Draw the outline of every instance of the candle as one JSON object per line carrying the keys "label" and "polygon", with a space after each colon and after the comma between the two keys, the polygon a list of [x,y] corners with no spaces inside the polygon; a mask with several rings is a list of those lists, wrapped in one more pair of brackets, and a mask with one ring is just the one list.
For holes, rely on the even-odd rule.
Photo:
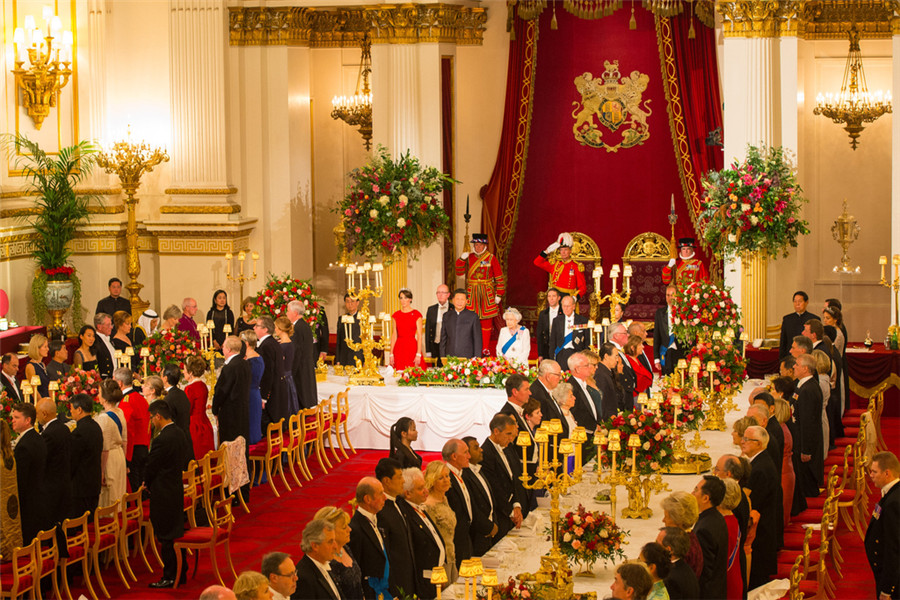
{"label": "candle", "polygon": [[636,466],[636,454],[637,448],[641,445],[639,436],[636,434],[631,434],[628,441],[628,445],[632,450],[632,475],[635,475],[637,471]]}
{"label": "candle", "polygon": [[348,265],[345,270],[348,280],[347,284],[348,288],[348,289],[352,289],[353,285],[352,284],[352,274],[353,274],[355,270],[354,265]]}
{"label": "candle", "polygon": [[230,252],[225,254],[225,267],[226,277],[230,277],[231,273],[231,264],[232,256],[233,256]]}
{"label": "candle", "polygon": [[671,214],[675,214],[675,209],[674,194],[675,193],[671,194],[670,205],[670,212]]}
{"label": "candle", "polygon": [[528,463],[527,456],[527,450],[531,443],[531,435],[526,431],[520,431],[517,437],[516,444],[522,448],[522,476],[521,478],[523,482],[528,482],[527,463]]}
{"label": "candle", "polygon": [[146,380],[147,375],[148,365],[149,349],[145,347],[140,349],[140,355],[143,359],[143,376]]}
{"label": "candle", "polygon": [[881,267],[881,281],[884,282],[885,280],[885,266],[887,263],[887,256],[880,256],[879,259],[879,263]]}

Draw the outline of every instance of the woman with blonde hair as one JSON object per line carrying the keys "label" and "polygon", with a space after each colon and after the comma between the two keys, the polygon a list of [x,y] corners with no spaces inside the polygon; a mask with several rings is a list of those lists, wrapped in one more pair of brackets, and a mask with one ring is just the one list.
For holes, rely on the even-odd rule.
{"label": "woman with blonde hair", "polygon": [[[114,334],[110,340],[115,350],[121,351],[124,355],[128,347],[133,347],[132,334],[132,315],[125,311],[116,311],[113,316]],[[133,369],[135,360],[133,356],[129,368]]]}
{"label": "woman with blonde hair", "polygon": [[176,329],[179,320],[183,314],[181,309],[176,305],[171,305],[163,312],[162,321],[159,328],[160,331],[168,331]]}
{"label": "woman with blonde hair", "polygon": [[734,445],[740,447],[741,439],[748,426],[756,425],[755,420],[751,417],[746,416],[738,419],[733,423],[732,434],[732,438]]}
{"label": "woman with blonde hair", "polygon": [[283,371],[284,375],[282,382],[288,402],[288,406],[289,414],[296,414],[300,409],[299,399],[293,376],[293,367],[295,351],[295,347],[291,340],[294,330],[293,325],[287,317],[281,316],[274,320],[275,329],[274,336],[279,342],[284,359],[283,366]]}
{"label": "woman with blonde hair", "polygon": [[237,600],[272,600],[273,596],[272,592],[269,587],[268,579],[259,572],[251,571],[244,571],[239,575],[234,584],[233,591]]}
{"label": "woman with blonde hair", "polygon": [[262,413],[262,402],[260,388],[260,383],[265,367],[263,359],[255,350],[259,339],[253,329],[242,331],[239,338],[245,343],[244,358],[249,364],[251,368],[251,376],[249,400],[249,434],[248,445],[253,445],[260,442],[262,438],[262,429],[261,425]]}
{"label": "woman with blonde hair", "polygon": [[514,308],[508,308],[502,316],[507,326],[500,329],[495,355],[504,357],[510,361],[520,365],[527,366],[531,347],[530,333],[526,327],[520,325],[522,317],[521,312]]}
{"label": "woman with blonde hair", "polygon": [[781,425],[784,436],[784,445],[782,467],[782,476],[784,523],[786,527],[789,523],[796,479],[793,465],[793,442],[791,430],[788,424],[791,420],[792,412],[788,402],[780,398],[775,398],[774,415]]}
{"label": "woman with blonde hair", "polygon": [[35,375],[39,376],[40,384],[35,389],[35,395],[34,402],[37,403],[38,397],[43,398],[49,397],[49,391],[48,387],[50,380],[49,374],[43,361],[49,354],[49,341],[47,337],[39,333],[33,335],[29,341],[27,349],[27,354],[30,360],[26,365],[24,381],[30,382]]}
{"label": "woman with blonde hair", "polygon": [[831,394],[831,378],[832,362],[828,354],[821,350],[814,350],[811,355],[815,359],[816,363],[817,379],[823,396],[822,407],[822,423],[824,456],[828,456],[830,440],[830,427],[827,412],[827,406],[829,402]]}
{"label": "woman with blonde hair", "polygon": [[329,522],[334,526],[335,542],[338,548],[329,564],[332,578],[342,598],[363,598],[362,579],[362,574],[360,566],[351,553],[349,546],[351,528],[350,523],[351,516],[342,509],[332,506],[326,506],[315,512],[314,519],[321,519]]}
{"label": "woman with blonde hair", "polygon": [[161,377],[154,375],[146,377],[143,381],[141,391],[148,403],[148,404],[155,400],[163,398],[164,392],[164,385]]}
{"label": "woman with blonde hair", "polygon": [[692,530],[699,516],[699,509],[697,500],[690,492],[676,491],[661,500],[661,505],[663,512],[663,525],[669,527],[676,527],[688,533],[690,540],[690,548],[684,559],[697,576],[698,581],[703,569],[703,551],[696,536]]}
{"label": "woman with blonde hair", "polygon": [[445,496],[451,485],[449,466],[442,461],[438,460],[429,463],[424,473],[425,485],[429,492],[425,504],[426,513],[436,525],[445,545],[446,563],[450,569],[448,573],[449,581],[456,581],[456,567],[454,537],[457,521],[456,517]]}

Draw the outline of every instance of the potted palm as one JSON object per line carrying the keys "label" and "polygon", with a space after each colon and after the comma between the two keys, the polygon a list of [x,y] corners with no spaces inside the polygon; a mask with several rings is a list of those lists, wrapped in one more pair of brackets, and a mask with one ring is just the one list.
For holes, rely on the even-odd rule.
{"label": "potted palm", "polygon": [[8,137],[7,146],[15,158],[15,163],[26,183],[24,194],[35,197],[33,210],[23,218],[34,230],[33,255],[38,267],[32,285],[33,313],[36,322],[43,322],[47,312],[53,317],[52,330],[57,335],[66,332],[62,316],[74,304],[73,324],[78,328],[81,320],[80,282],[69,260],[71,253],[68,244],[74,238],[78,228],[89,216],[88,205],[93,196],[76,193],[75,187],[89,175],[93,167],[98,147],[84,140],[73,146],[63,148],[56,154],[48,154],[35,142],[23,135]]}

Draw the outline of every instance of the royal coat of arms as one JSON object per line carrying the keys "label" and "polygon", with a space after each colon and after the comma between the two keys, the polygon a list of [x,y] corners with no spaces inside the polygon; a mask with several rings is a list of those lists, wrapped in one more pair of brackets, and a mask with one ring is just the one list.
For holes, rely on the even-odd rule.
{"label": "royal coat of arms", "polygon": [[[627,77],[621,77],[618,60],[604,61],[605,70],[600,79],[595,79],[591,73],[587,72],[575,78],[574,83],[577,90],[581,95],[581,101],[573,102],[574,109],[571,116],[576,120],[573,129],[575,138],[580,144],[598,148],[604,148],[609,152],[617,152],[619,148],[629,148],[643,143],[650,136],[648,118],[652,113],[649,107],[650,99],[642,100],[642,95],[649,83],[649,76],[635,70]],[[599,125],[603,126],[613,133],[623,126],[627,127],[622,133],[619,142],[614,144],[603,140],[603,132]]]}

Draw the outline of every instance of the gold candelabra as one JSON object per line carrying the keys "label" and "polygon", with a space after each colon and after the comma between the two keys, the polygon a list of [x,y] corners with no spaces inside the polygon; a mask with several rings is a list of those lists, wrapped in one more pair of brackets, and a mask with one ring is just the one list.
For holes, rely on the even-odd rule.
{"label": "gold candelabra", "polygon": [[843,200],[843,212],[834,222],[831,229],[833,239],[842,247],[842,256],[840,262],[840,266],[833,266],[833,272],[847,274],[859,274],[860,270],[858,265],[854,270],[851,266],[851,261],[849,255],[849,248],[852,243],[858,239],[860,228],[855,217],[847,213],[847,201]]}
{"label": "gold candelabra", "polygon": [[341,120],[351,126],[358,127],[360,133],[363,138],[366,150],[370,149],[373,130],[372,125],[372,95],[369,82],[369,78],[371,71],[371,42],[366,34],[362,42],[361,62],[356,87],[355,94],[351,97],[335,96],[332,101],[333,109],[331,113],[332,119]]}
{"label": "gold candelabra", "polygon": [[888,329],[888,336],[894,346],[900,336],[900,307],[898,293],[900,290],[900,254],[894,254],[891,259],[894,270],[894,275],[892,280],[885,278],[885,267],[887,264],[888,256],[879,256],[879,262],[881,269],[880,285],[884,286],[892,290],[894,295],[894,317],[893,322]]}
{"label": "gold candelabra", "polygon": [[136,206],[139,200],[135,195],[143,175],[152,171],[155,166],[170,159],[164,148],[151,149],[146,143],[134,143],[130,141],[130,127],[127,141],[115,142],[110,152],[104,151],[97,156],[97,164],[108,172],[118,176],[126,196],[125,201],[127,212],[126,246],[127,270],[130,280],[126,287],[129,291],[133,318],[137,319],[150,304],[142,299],[138,296],[143,286],[138,280],[141,270],[137,245],[138,237],[136,219]]}
{"label": "gold candelabra", "polygon": [[[481,576],[481,585],[487,588],[487,599],[492,600],[493,588],[498,585],[498,579],[496,569],[484,569],[481,558],[477,557],[463,560],[459,568],[459,576],[463,579],[465,600],[477,600],[477,578]],[[446,570],[442,567],[438,567],[439,571],[436,578],[433,568],[431,582],[437,586],[437,600],[441,599],[441,589],[439,584],[447,582]]]}
{"label": "gold candelabra", "polygon": [[[609,275],[612,285],[612,289],[610,293],[606,295],[602,295],[601,284],[601,280],[604,270],[602,266],[598,266],[594,268],[592,275],[594,282],[594,291],[593,295],[596,301],[597,307],[601,306],[608,301],[610,302],[610,318],[614,315],[614,305],[617,304],[623,306],[629,302],[631,289],[630,286],[630,280],[632,276],[632,266],[626,263],[621,271],[618,264],[614,264],[610,269]],[[620,273],[623,277],[623,287],[621,295],[617,290],[617,284]]]}
{"label": "gold candelabra", "polygon": [[12,70],[17,86],[22,89],[23,105],[35,124],[36,129],[40,130],[45,119],[55,105],[60,92],[67,84],[71,74],[73,35],[71,31],[64,31],[61,38],[62,48],[54,47],[54,35],[59,35],[62,29],[62,24],[60,19],[48,5],[42,10],[47,34],[36,27],[34,17],[30,15],[25,17],[25,28],[17,27],[14,32],[15,66]]}
{"label": "gold candelabra", "polygon": [[[726,407],[724,394],[716,391],[714,382],[715,374],[719,369],[715,361],[708,361],[706,365],[706,371],[709,377],[709,388],[706,397],[706,401],[707,407],[705,420],[702,426],[703,430],[725,431],[726,427],[724,419],[724,415]],[[700,394],[697,376],[695,374],[695,386]],[[696,364],[698,374],[700,369],[699,358],[695,357],[698,361]]]}
{"label": "gold candelabra", "polygon": [[[381,341],[376,342],[374,338],[374,329],[377,319],[370,312],[369,304],[370,298],[381,298],[383,294],[383,264],[366,262],[362,265],[352,263],[346,267],[348,282],[348,293],[353,299],[361,301],[358,315],[360,330],[360,342],[354,342],[350,333],[352,319],[342,318],[342,323],[346,329],[345,343],[354,353],[362,349],[364,358],[361,366],[357,358],[357,367],[352,369],[345,366],[343,372],[349,375],[349,385],[384,385],[384,380],[379,371],[379,363],[373,352],[376,348],[385,352],[385,357],[390,349],[390,315],[379,313],[383,324]],[[374,279],[375,287],[370,286],[371,279]]]}
{"label": "gold candelabra", "polygon": [[249,254],[253,261],[252,270],[252,274],[245,275],[244,264],[247,258],[247,253],[242,250],[237,255],[238,265],[238,274],[235,276],[232,267],[232,261],[234,256],[231,252],[225,253],[225,273],[228,281],[236,281],[239,285],[239,298],[244,299],[244,285],[247,281],[251,281],[257,277],[257,262],[259,258],[259,254],[254,251]]}
{"label": "gold candelabra", "polygon": [[[658,491],[668,490],[668,484],[664,483],[659,472],[643,478],[637,470],[637,450],[641,445],[640,437],[636,434],[631,434],[627,442],[627,447],[631,449],[632,457],[632,464],[629,476],[625,471],[624,462],[620,471],[617,467],[617,453],[621,451],[621,434],[619,430],[611,430],[607,438],[599,432],[594,436],[594,442],[598,447],[598,482],[611,485],[610,495],[612,514],[615,521],[616,499],[616,486],[624,485],[628,493],[628,506],[622,509],[622,518],[634,518],[647,519],[651,517],[653,513],[649,506],[650,491]],[[601,451],[604,444],[612,455],[611,471],[604,478],[602,471]]]}
{"label": "gold candelabra", "polygon": [[[693,440],[686,443],[679,418],[682,413],[683,399],[680,393],[672,393],[668,399],[669,404],[673,409],[673,420],[674,432],[672,460],[672,464],[664,470],[668,473],[679,474],[697,474],[709,470],[711,466],[711,459],[707,453],[695,454],[687,450],[688,445],[693,449],[708,448],[706,442],[700,438],[699,431],[695,430]],[[647,405],[651,412],[658,416],[660,415],[659,408],[663,401],[663,392],[654,392]],[[685,359],[680,359],[676,369],[682,382],[684,377],[683,370],[687,368]]]}
{"label": "gold candelabra", "polygon": [[[215,364],[215,358],[225,358],[215,347],[214,338],[214,334],[215,324],[213,320],[208,320],[205,324],[201,323],[198,327],[198,332],[200,336],[200,354],[207,361],[209,377],[208,386],[211,390],[215,388],[216,381]],[[223,332],[228,336],[232,331],[231,325],[227,323],[223,327]]]}

